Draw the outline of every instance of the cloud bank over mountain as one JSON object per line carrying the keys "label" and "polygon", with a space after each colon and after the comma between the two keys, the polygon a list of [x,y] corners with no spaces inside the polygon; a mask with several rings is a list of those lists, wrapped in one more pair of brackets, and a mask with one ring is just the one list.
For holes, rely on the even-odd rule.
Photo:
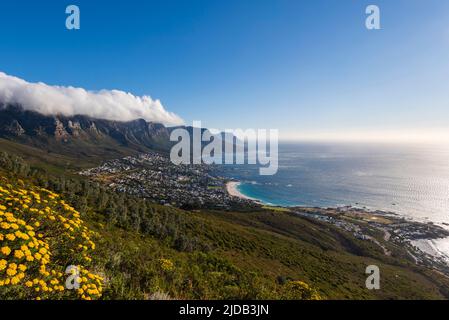
{"label": "cloud bank over mountain", "polygon": [[89,91],[81,88],[58,86],[51,86],[41,82],[37,83],[31,83],[19,78],[0,72],[0,104],[19,104],[26,110],[30,110],[38,112],[45,115],[63,115],[67,116],[80,115],[84,115],[96,118],[121,121],[128,121],[140,118],[153,122],[158,122],[167,125],[179,125],[185,122],[177,115],[166,110],[159,100],[154,100],[148,96],[134,96],[133,94],[118,90],[111,90]]}

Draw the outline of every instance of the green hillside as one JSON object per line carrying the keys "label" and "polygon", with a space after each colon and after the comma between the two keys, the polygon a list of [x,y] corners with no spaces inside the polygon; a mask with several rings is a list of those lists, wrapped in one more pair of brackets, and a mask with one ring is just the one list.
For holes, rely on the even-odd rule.
{"label": "green hillside", "polygon": [[[78,210],[86,226],[96,234],[93,240],[97,246],[90,255],[92,259],[86,267],[103,278],[101,299],[157,299],[164,298],[187,299],[318,299],[441,299],[448,298],[449,281],[445,276],[425,268],[416,266],[398,247],[390,246],[393,256],[385,256],[380,248],[369,242],[355,239],[352,235],[326,224],[297,216],[288,212],[263,208],[237,212],[204,210],[188,211],[154,204],[142,199],[116,193],[81,177],[61,174],[64,170],[57,170],[58,163],[46,164],[40,163],[39,157],[25,161],[3,153],[0,159],[0,174],[4,185],[16,186],[22,184],[21,188],[33,191],[34,186],[47,189],[61,196],[66,203]],[[378,265],[382,271],[381,290],[366,290],[365,285],[365,268],[371,264]],[[22,298],[15,290],[6,289],[3,285],[0,289],[0,298]],[[60,298],[74,298],[69,295]]]}

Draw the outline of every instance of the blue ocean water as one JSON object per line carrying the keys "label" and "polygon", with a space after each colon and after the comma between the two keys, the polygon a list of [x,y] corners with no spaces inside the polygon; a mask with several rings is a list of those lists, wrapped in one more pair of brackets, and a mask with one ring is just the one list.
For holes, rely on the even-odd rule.
{"label": "blue ocean water", "polygon": [[242,194],[269,204],[287,206],[305,206],[332,207],[349,205],[371,209],[395,212],[420,221],[430,221],[438,223],[449,223],[449,145],[445,146],[399,145],[395,144],[383,145],[367,144],[363,145],[338,143],[334,144],[280,144],[279,149],[279,170],[275,176],[259,176],[258,167],[245,165],[228,166],[225,170],[225,174],[242,182],[238,188]]}

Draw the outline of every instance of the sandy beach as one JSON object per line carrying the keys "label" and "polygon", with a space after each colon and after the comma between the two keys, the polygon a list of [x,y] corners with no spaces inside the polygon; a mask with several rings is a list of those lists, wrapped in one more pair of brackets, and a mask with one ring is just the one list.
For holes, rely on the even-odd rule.
{"label": "sandy beach", "polygon": [[232,196],[241,198],[243,199],[256,201],[256,199],[251,198],[239,192],[238,187],[240,184],[240,182],[232,181],[231,181],[226,184],[226,186],[227,192]]}

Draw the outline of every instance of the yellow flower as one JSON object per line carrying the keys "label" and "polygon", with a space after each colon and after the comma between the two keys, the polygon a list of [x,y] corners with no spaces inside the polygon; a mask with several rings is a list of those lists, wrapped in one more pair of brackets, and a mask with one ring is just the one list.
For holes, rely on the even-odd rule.
{"label": "yellow flower", "polygon": [[6,237],[6,239],[10,241],[14,241],[16,238],[16,236],[15,235],[11,233],[12,234],[7,234]]}
{"label": "yellow flower", "polygon": [[[14,185],[7,185],[7,190],[3,188],[5,180],[0,176],[0,241],[10,241],[13,245],[0,247],[0,256],[12,256],[0,260],[0,286],[17,285],[23,280],[23,286],[31,289],[36,292],[46,292],[44,297],[25,291],[24,298],[45,299],[61,298],[55,292],[62,293],[65,289],[60,280],[65,278],[63,273],[57,270],[61,269],[59,251],[51,252],[50,246],[60,247],[85,262],[91,261],[90,250],[95,250],[95,243],[89,238],[95,235],[84,223],[79,212],[63,201],[56,193],[40,188],[33,188],[25,191],[26,182],[21,183],[23,189],[14,189]],[[87,300],[102,297],[102,279],[81,266],[79,266],[83,281],[83,289],[76,297]],[[60,228],[62,225],[61,236],[53,237],[54,227]],[[31,275],[42,278],[27,279]],[[10,263],[22,259],[23,263]],[[39,259],[39,264],[30,263]],[[6,212],[6,202],[10,212]],[[1,274],[8,277],[2,279]],[[37,266],[38,273],[34,272]],[[6,230],[12,230],[9,234]]]}
{"label": "yellow flower", "polygon": [[20,281],[19,277],[14,277],[12,278],[11,279],[11,284],[14,285],[18,284]]}
{"label": "yellow flower", "polygon": [[161,268],[165,271],[172,271],[174,267],[174,265],[172,261],[168,259],[159,259],[160,265],[161,263]]}
{"label": "yellow flower", "polygon": [[7,256],[11,253],[11,249],[9,247],[5,246],[6,247],[2,247],[0,250],[3,254]]}
{"label": "yellow flower", "polygon": [[6,230],[10,228],[10,224],[6,222],[2,222],[1,224],[0,222],[0,226],[1,228]]}
{"label": "yellow flower", "polygon": [[24,253],[20,250],[15,250],[14,255],[16,258],[20,259],[24,257]]}
{"label": "yellow flower", "polygon": [[12,276],[16,275],[17,271],[17,270],[9,268],[6,272],[8,276]]}

